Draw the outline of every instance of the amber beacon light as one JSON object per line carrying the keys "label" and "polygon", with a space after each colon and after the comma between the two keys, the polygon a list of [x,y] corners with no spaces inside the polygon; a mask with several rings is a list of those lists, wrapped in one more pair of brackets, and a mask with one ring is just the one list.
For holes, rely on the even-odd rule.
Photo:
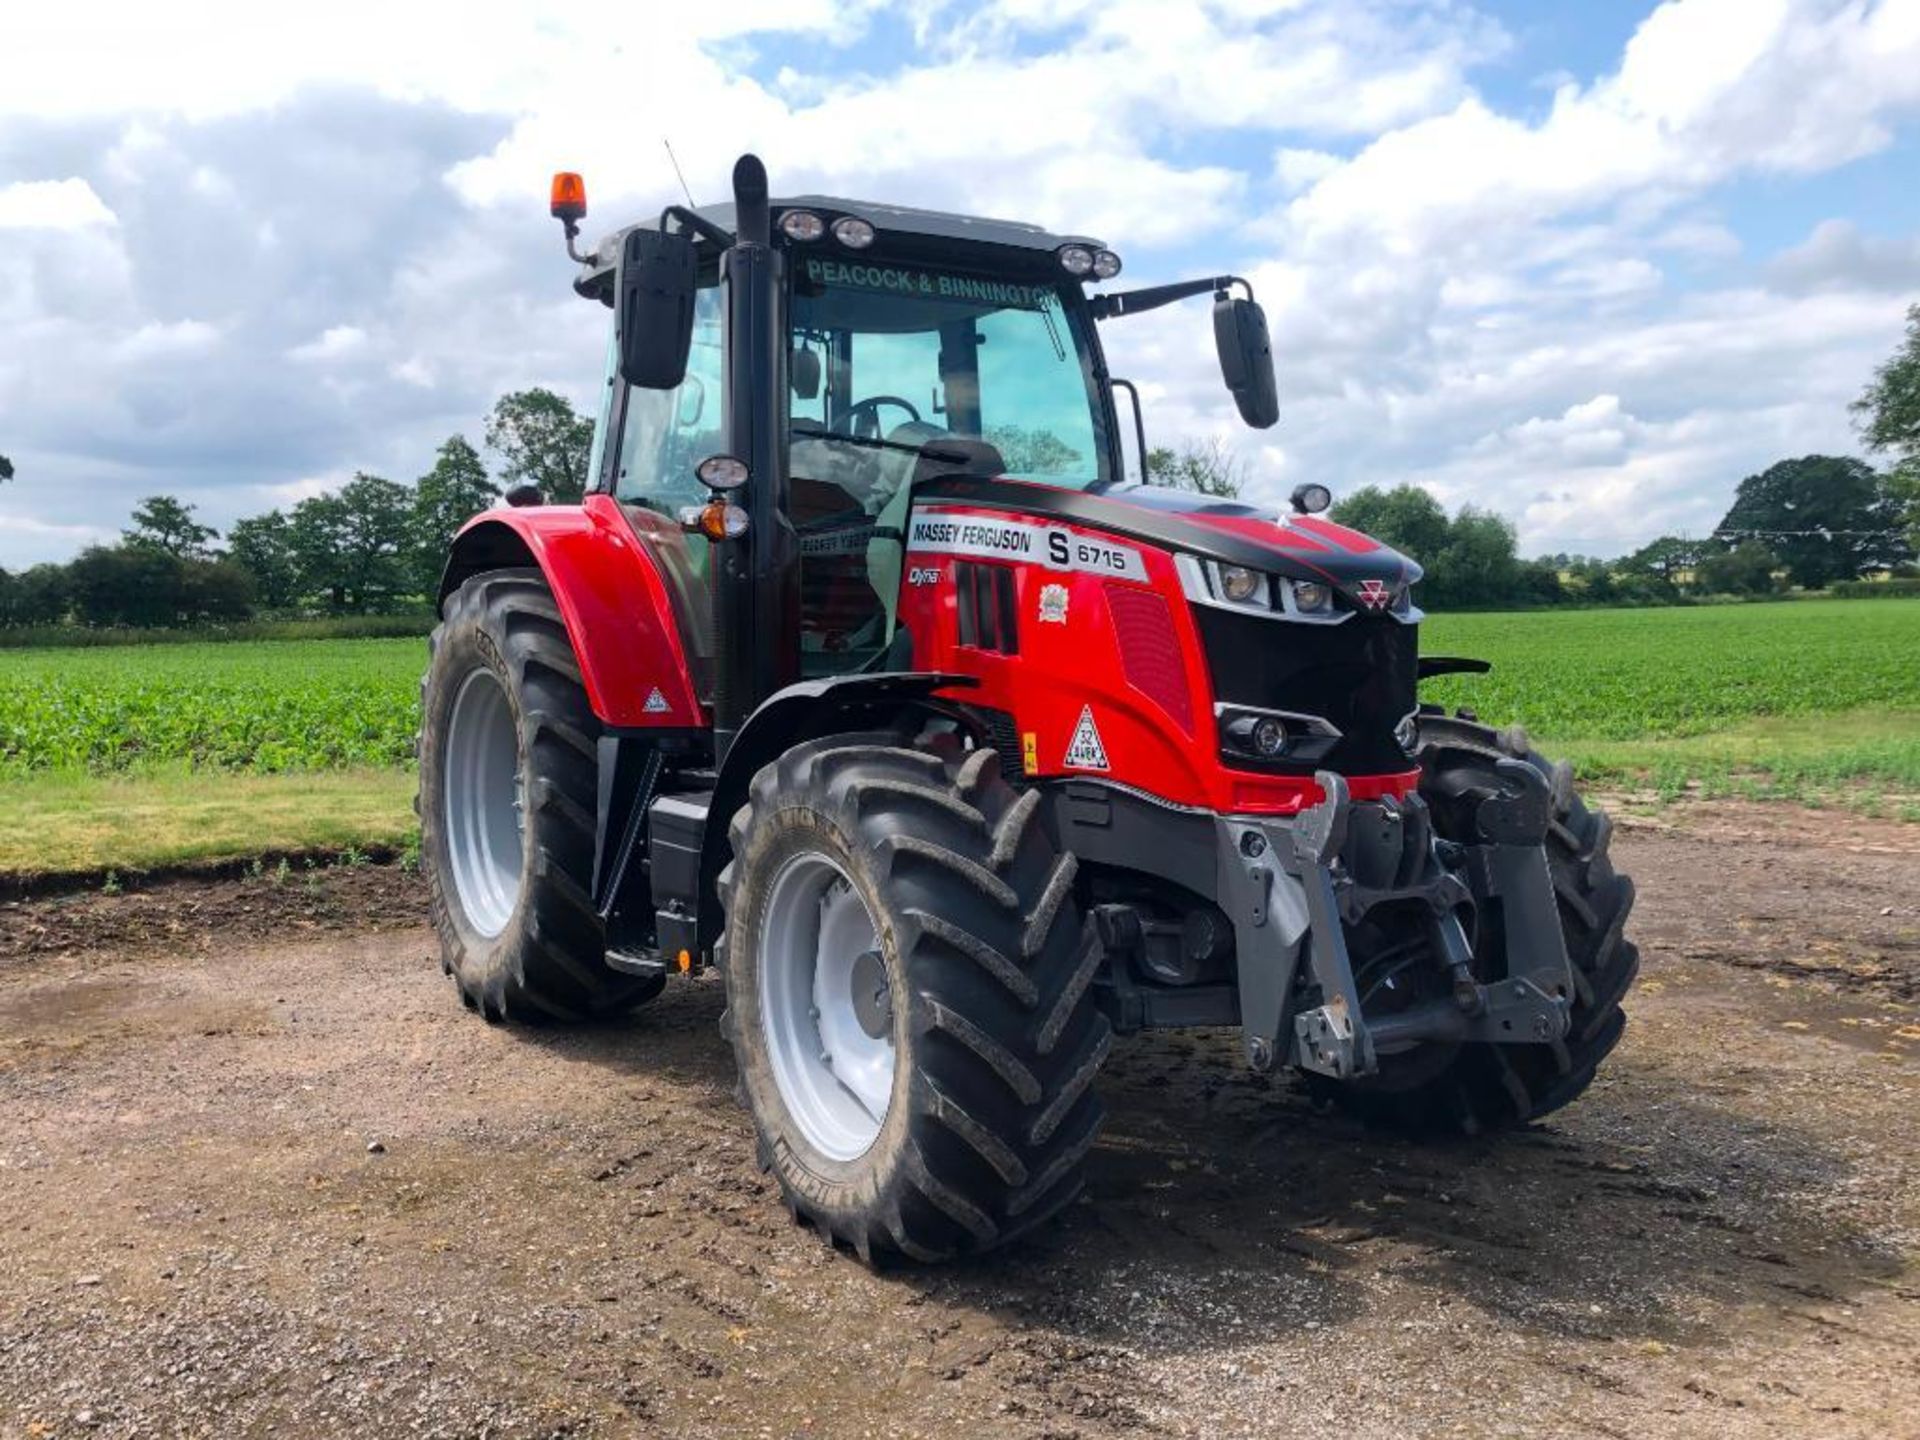
{"label": "amber beacon light", "polygon": [[553,217],[569,223],[576,223],[587,215],[586,189],[581,175],[573,172],[559,172],[554,175],[551,184],[550,212]]}

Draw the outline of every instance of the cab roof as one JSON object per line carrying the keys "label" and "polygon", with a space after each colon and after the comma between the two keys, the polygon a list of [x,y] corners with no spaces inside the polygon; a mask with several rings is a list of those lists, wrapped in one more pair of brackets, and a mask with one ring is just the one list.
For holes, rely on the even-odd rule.
{"label": "cab roof", "polygon": [[[802,195],[769,200],[777,241],[780,214],[786,210],[803,209],[817,212],[829,223],[843,216],[858,216],[874,226],[882,248],[888,237],[911,237],[923,241],[999,247],[1036,254],[1050,253],[1067,244],[1080,244],[1092,249],[1104,248],[1104,242],[1086,235],[1055,233],[1033,224],[823,195]],[[612,277],[625,235],[643,225],[627,226],[599,239],[574,287],[580,294],[595,298],[609,296]],[[735,229],[735,206],[730,202],[693,208],[696,215],[729,232]],[[842,254],[854,254],[830,243],[826,248]],[[658,222],[645,222],[646,229]]]}

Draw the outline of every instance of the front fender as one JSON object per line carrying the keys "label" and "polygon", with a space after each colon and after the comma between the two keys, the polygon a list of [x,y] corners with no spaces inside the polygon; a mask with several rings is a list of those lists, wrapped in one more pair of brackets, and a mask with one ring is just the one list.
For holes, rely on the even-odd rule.
{"label": "front fender", "polygon": [[609,496],[589,495],[581,506],[546,506],[493,509],[474,517],[455,537],[439,589],[440,602],[472,576],[491,569],[534,566],[542,571],[560,609],[593,711],[606,725],[637,728],[700,728],[708,725],[660,567]]}
{"label": "front fender", "polygon": [[717,896],[717,876],[729,857],[728,829],[734,813],[745,802],[749,783],[760,768],[799,743],[833,733],[885,727],[909,710],[928,707],[937,690],[975,686],[975,677],[940,672],[892,672],[847,675],[795,683],[767,698],[744,722],[719,768],[702,843],[700,930],[704,947],[713,944],[722,922]]}

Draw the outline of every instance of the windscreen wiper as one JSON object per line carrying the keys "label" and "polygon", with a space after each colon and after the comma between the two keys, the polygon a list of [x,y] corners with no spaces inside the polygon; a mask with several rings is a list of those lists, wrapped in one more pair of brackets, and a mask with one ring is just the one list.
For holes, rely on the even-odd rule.
{"label": "windscreen wiper", "polygon": [[964,454],[939,449],[937,440],[918,445],[872,436],[862,436],[830,431],[821,432],[804,431],[791,433],[790,439],[804,438],[822,442],[841,442],[859,447],[888,449],[954,463],[966,464],[969,457]]}

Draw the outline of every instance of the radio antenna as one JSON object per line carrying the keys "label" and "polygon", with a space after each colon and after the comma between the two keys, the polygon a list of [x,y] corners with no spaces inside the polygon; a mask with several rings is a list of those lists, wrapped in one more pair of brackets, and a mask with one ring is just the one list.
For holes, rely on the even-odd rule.
{"label": "radio antenna", "polygon": [[686,198],[689,209],[697,207],[672,148],[670,141],[663,134],[662,141]]}

